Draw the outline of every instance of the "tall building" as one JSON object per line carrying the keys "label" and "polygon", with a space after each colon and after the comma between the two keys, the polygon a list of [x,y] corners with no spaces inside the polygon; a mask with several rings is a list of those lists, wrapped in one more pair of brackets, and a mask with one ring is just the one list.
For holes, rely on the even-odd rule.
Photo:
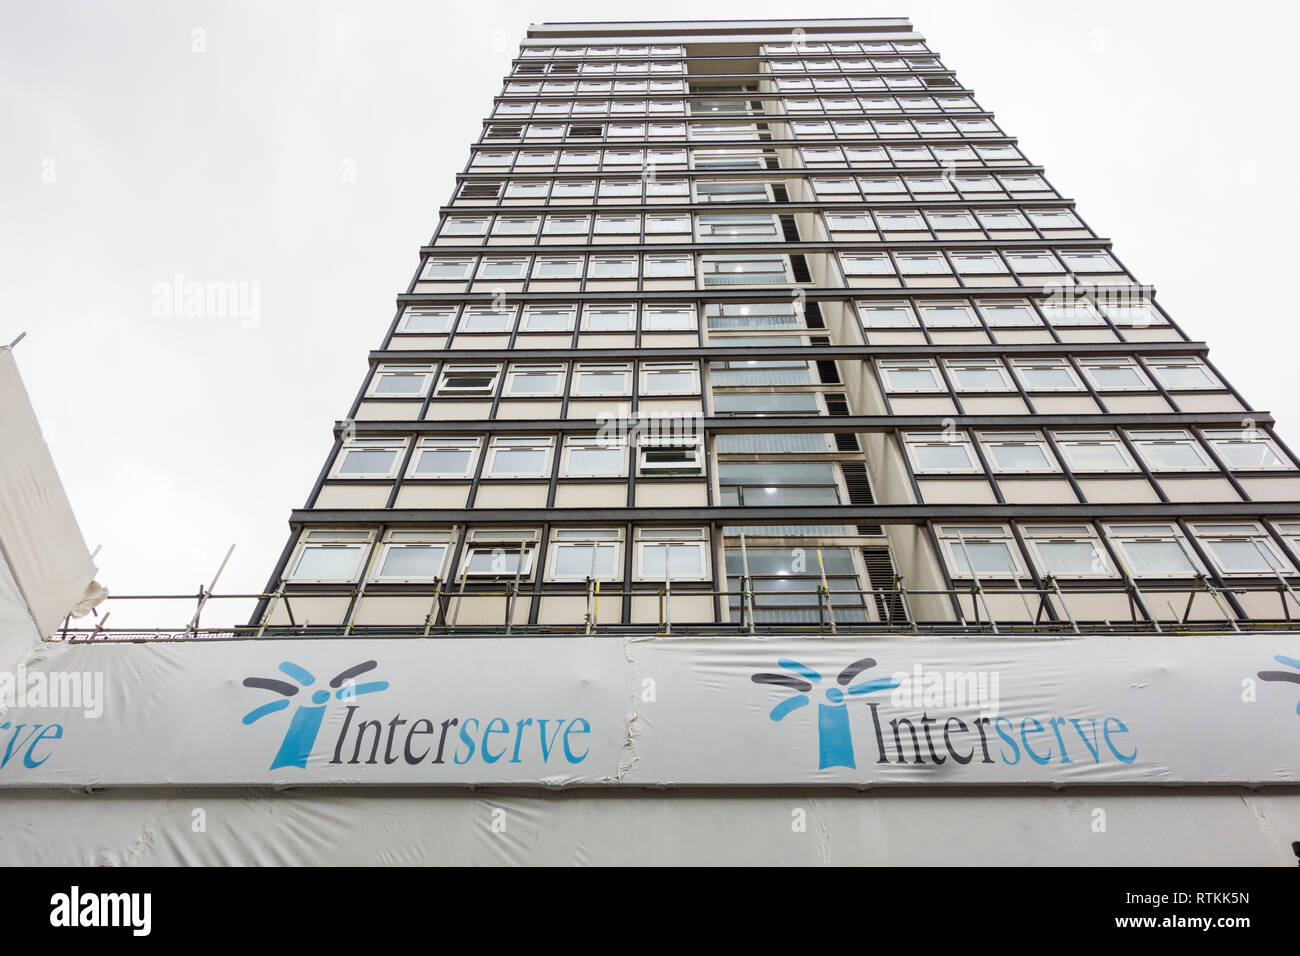
{"label": "tall building", "polygon": [[1300,563],[1300,472],[1267,413],[1253,410],[1074,206],[905,19],[543,24],[529,28],[383,337],[305,505],[291,514],[291,535],[252,623],[268,634],[545,633],[1165,632],[1273,627],[1300,611],[1290,587]]}

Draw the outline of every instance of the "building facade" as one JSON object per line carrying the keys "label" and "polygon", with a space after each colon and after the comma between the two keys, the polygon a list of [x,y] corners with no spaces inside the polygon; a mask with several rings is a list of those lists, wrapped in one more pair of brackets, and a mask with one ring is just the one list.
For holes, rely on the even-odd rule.
{"label": "building facade", "polygon": [[1151,632],[1275,628],[1300,610],[1290,586],[1300,565],[1300,462],[1272,431],[1272,419],[1234,389],[1112,249],[906,20],[539,24],[524,39],[368,370],[306,504],[291,514],[291,535],[251,623],[261,634],[382,634]]}

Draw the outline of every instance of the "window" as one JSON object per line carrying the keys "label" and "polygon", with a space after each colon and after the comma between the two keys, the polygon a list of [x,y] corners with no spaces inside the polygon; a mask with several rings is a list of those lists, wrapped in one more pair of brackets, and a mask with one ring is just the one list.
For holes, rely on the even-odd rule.
{"label": "window", "polygon": [[606,581],[622,579],[622,532],[618,529],[557,529],[552,531],[546,576],[549,581],[584,581],[590,578]]}
{"label": "window", "polygon": [[488,221],[486,217],[461,217],[448,217],[444,222],[439,235],[470,236],[480,236],[486,233]]}
{"label": "window", "polygon": [[933,229],[937,231],[973,231],[979,229],[969,210],[951,210],[949,211],[927,211],[926,216],[930,222]]}
{"label": "window", "polygon": [[468,200],[497,200],[501,194],[502,182],[465,182],[460,189],[460,198]]}
{"label": "window", "polygon": [[721,183],[697,183],[696,188],[697,202],[734,202],[765,203],[771,201],[766,184],[754,182],[723,182]]}
{"label": "window", "polygon": [[[544,235],[587,235],[590,219],[586,216],[575,216],[571,217],[557,216],[548,216],[544,228]],[[538,274],[535,267],[534,276]]]}
{"label": "window", "polygon": [[499,365],[450,364],[445,366],[436,389],[436,394],[472,397],[490,397],[494,394],[496,383],[501,370]]}
{"label": "window", "polygon": [[638,444],[638,475],[690,476],[699,475],[703,473],[703,443],[700,435],[678,436],[649,436],[640,436]]}
{"label": "window", "polygon": [[356,581],[370,546],[371,533],[367,531],[319,531],[304,531],[285,575],[286,581],[323,583]]}
{"label": "window", "polygon": [[635,330],[635,307],[631,305],[604,305],[596,306],[588,305],[583,308],[583,330],[595,332],[625,332]]}
{"label": "window", "polygon": [[566,437],[564,444],[561,465],[561,475],[565,477],[616,477],[625,476],[627,472],[627,446],[624,440],[615,440],[599,437]]}
{"label": "window", "polygon": [[422,279],[438,281],[463,280],[468,279],[474,259],[469,258],[430,257],[426,261],[422,275]]}
{"label": "window", "polygon": [[1068,210],[1058,209],[1047,209],[1045,210],[1029,210],[1029,217],[1033,224],[1041,230],[1066,229],[1080,229],[1084,226],[1073,213]]}
{"label": "window", "polygon": [[1008,270],[1001,258],[994,252],[962,252],[951,254],[956,270],[962,275],[1005,274]]}
{"label": "window", "polygon": [[1042,574],[1056,577],[1079,578],[1093,578],[1114,577],[1114,571],[1106,549],[1089,525],[1063,525],[1059,526],[1022,526],[1021,530],[1032,559]]}
{"label": "window", "polygon": [[580,198],[590,198],[594,196],[595,188],[594,180],[556,180],[551,195],[551,199]]}
{"label": "window", "polygon": [[983,472],[970,443],[963,433],[907,433],[904,437],[905,448],[913,469],[917,474],[974,474]]}
{"label": "window", "polygon": [[1013,578],[1022,576],[1025,572],[1019,551],[1011,534],[1005,526],[942,526],[938,528],[939,538],[950,573],[955,578],[971,578],[973,573],[980,578]]}
{"label": "window", "polygon": [[861,252],[863,253],[840,253],[839,257],[845,276],[854,276],[895,275],[894,265],[889,257],[884,253]]}
{"label": "window", "polygon": [[876,232],[871,218],[865,213],[836,212],[827,212],[825,216],[828,229],[833,233]]}
{"label": "window", "polygon": [[480,280],[515,280],[522,279],[526,273],[529,260],[525,257],[513,257],[507,258],[485,257],[480,264],[476,278]]}
{"label": "window", "polygon": [[566,366],[561,363],[551,365],[511,365],[508,369],[504,394],[511,397],[552,397],[562,394]]}
{"label": "window", "polygon": [[1107,535],[1129,575],[1136,578],[1149,577],[1192,577],[1202,570],[1199,562],[1180,531],[1172,524],[1106,525]]}
{"label": "window", "polygon": [[630,394],[630,386],[631,366],[626,364],[580,364],[576,366],[570,393],[577,397],[590,396],[622,396]]}
{"label": "window", "polygon": [[959,392],[1003,392],[1015,390],[1011,380],[1002,364],[995,359],[955,359],[945,361],[955,390]]}
{"label": "window", "polygon": [[746,255],[704,255],[702,262],[703,283],[706,287],[742,284],[786,284],[788,280],[784,255],[773,255],[750,254]]}
{"label": "window", "polygon": [[689,234],[691,230],[691,219],[689,215],[683,214],[650,214],[645,217],[645,230],[647,234]]}
{"label": "window", "polygon": [[637,274],[637,261],[635,257],[629,256],[612,257],[608,256],[593,256],[590,260],[588,277],[594,279],[624,279],[635,278]]}
{"label": "window", "polygon": [[646,395],[676,395],[695,394],[699,392],[698,368],[695,363],[642,363],[641,368],[641,394]]}
{"label": "window", "polygon": [[897,212],[875,212],[875,218],[880,230],[885,231],[924,231],[926,226],[919,213],[912,211],[899,211]]}
{"label": "window", "polygon": [[407,478],[472,478],[480,447],[480,440],[476,438],[423,438],[417,441],[414,455],[407,474]]}
{"label": "window", "polygon": [[645,270],[644,274],[646,278],[684,278],[693,276],[693,258],[689,255],[677,255],[673,256],[645,256]]}
{"label": "window", "polygon": [[1098,391],[1148,390],[1154,387],[1133,359],[1104,359],[1086,358],[1080,360],[1079,365],[1085,375]]}
{"label": "window", "polygon": [[497,333],[508,332],[514,324],[515,312],[514,308],[499,308],[492,306],[469,306],[463,314],[457,332],[482,333]]}
{"label": "window", "polygon": [[1027,392],[1057,391],[1080,391],[1084,389],[1067,360],[1056,358],[1040,358],[1038,359],[1011,359],[1011,367]]}
{"label": "window", "polygon": [[392,530],[387,533],[382,541],[371,580],[381,583],[404,583],[432,581],[443,576],[451,542],[451,532],[407,531]]}
{"label": "window", "polygon": [[1113,272],[1122,271],[1109,254],[1100,250],[1082,250],[1080,251],[1062,251],[1060,254],[1070,271],[1078,273]]}
{"label": "window", "polygon": [[409,333],[444,333],[448,331],[456,311],[454,307],[429,306],[407,306],[404,310],[397,331]]}
{"label": "window", "polygon": [[1072,472],[1132,472],[1138,470],[1122,441],[1115,433],[1107,431],[1095,432],[1059,432],[1054,435],[1056,444]]}
{"label": "window", "polygon": [[643,319],[643,332],[695,331],[699,326],[695,307],[691,305],[661,305],[647,304],[645,308]]}
{"label": "window", "polygon": [[968,328],[977,327],[979,323],[971,307],[964,302],[938,302],[920,306],[920,310],[926,326],[932,329],[957,328]]}
{"label": "window", "polygon": [[1048,323],[1053,326],[1096,326],[1105,324],[1100,315],[1090,303],[1084,300],[1066,302],[1046,301],[1039,304]]}
{"label": "window", "polygon": [[1166,325],[1167,321],[1152,303],[1144,300],[1136,301],[1127,301],[1126,297],[1120,297],[1119,301],[1111,302],[1103,299],[1107,315],[1115,325],[1120,326],[1143,328],[1155,325]]}
{"label": "window", "polygon": [[[771,303],[740,303],[706,304],[705,309],[706,323],[709,331],[746,330],[779,330],[805,327],[802,316],[795,303],[789,302]],[[692,308],[692,323],[694,320],[694,312]]]}
{"label": "window", "polygon": [[643,528],[636,531],[636,554],[635,571],[637,579],[648,581],[709,581],[710,575],[707,553],[708,535],[706,529],[657,529]]}
{"label": "window", "polygon": [[1205,551],[1210,561],[1222,575],[1266,575],[1272,577],[1278,572],[1295,575],[1295,568],[1282,555],[1276,545],[1259,524],[1252,522],[1229,524],[1209,524],[1197,523],[1192,526],[1192,532]]}
{"label": "window", "polygon": [[774,217],[767,215],[720,215],[704,214],[699,217],[699,235],[702,240],[730,239],[736,237],[744,237],[745,241],[766,240],[777,240],[781,238]]}
{"label": "window", "polygon": [[532,275],[533,279],[559,279],[574,280],[580,278],[583,261],[581,257],[561,257],[545,256],[537,258]]}
{"label": "window", "polygon": [[1198,358],[1155,358],[1147,360],[1147,367],[1164,387],[1171,390],[1202,390],[1223,388],[1222,384]]}
{"label": "window", "polygon": [[830,463],[768,462],[757,464],[723,462],[718,465],[718,477],[722,506],[793,506],[838,505],[840,501],[836,483],[834,466]]}
{"label": "window", "polygon": [[894,253],[900,275],[947,275],[951,272],[946,259],[940,252],[910,252],[906,253]]}
{"label": "window", "polygon": [[526,236],[531,236],[537,233],[540,222],[540,217],[533,216],[529,217],[499,217],[494,224],[492,231],[493,235]]}
{"label": "window", "polygon": [[1254,429],[1212,430],[1204,432],[1204,436],[1223,462],[1232,470],[1273,469],[1289,469],[1293,466],[1283,455],[1279,447],[1269,438]]}
{"label": "window", "polygon": [[714,414],[721,417],[737,417],[793,415],[817,415],[822,414],[815,394],[808,392],[737,392],[715,394],[712,401]]}
{"label": "window", "polygon": [[367,393],[369,397],[393,397],[404,398],[422,397],[427,390],[432,374],[432,365],[424,364],[414,365],[383,364],[378,366],[372,379]]}
{"label": "window", "polygon": [[1043,437],[1036,432],[1008,432],[1004,433],[983,433],[978,437],[993,470],[1002,473],[1043,473],[1060,471],[1056,461]]}
{"label": "window", "polygon": [[331,477],[342,478],[391,478],[395,473],[400,456],[405,448],[405,441],[401,439],[355,439],[344,444],[335,462]]}
{"label": "window", "polygon": [[1028,302],[1024,300],[978,300],[977,304],[989,327],[1013,327],[1036,326],[1041,323]]}
{"label": "window", "polygon": [[529,305],[525,308],[521,331],[527,332],[567,332],[573,328],[576,312],[576,306],[557,306]]}
{"label": "window", "polygon": [[549,476],[553,441],[550,437],[534,438],[514,438],[494,437],[490,443],[483,476],[493,478],[540,478]]}
{"label": "window", "polygon": [[541,200],[546,198],[548,181],[511,181],[507,186],[505,193],[505,199],[518,199]]}
{"label": "window", "polygon": [[460,573],[475,578],[508,577],[529,577],[532,572],[539,534],[534,529],[477,529],[470,532],[461,564]]}
{"label": "window", "polygon": [[1038,251],[1008,250],[1005,254],[1013,270],[1021,274],[1044,274],[1065,272],[1064,268],[1052,253],[1048,251]]}
{"label": "window", "polygon": [[641,216],[596,216],[595,221],[595,235],[641,235]]}
{"label": "window", "polygon": [[915,328],[918,324],[910,304],[902,301],[891,301],[889,302],[856,302],[859,315],[864,327],[870,329]]}
{"label": "window", "polygon": [[989,230],[1026,230],[1030,228],[1028,221],[1018,210],[977,210],[976,214],[984,227]]}
{"label": "window", "polygon": [[640,198],[642,191],[641,180],[619,180],[603,179],[600,184],[599,195],[603,197],[622,198]]}
{"label": "window", "polygon": [[1189,433],[1179,430],[1133,432],[1129,433],[1130,440],[1147,466],[1153,471],[1213,470],[1213,466],[1197,442]]}
{"label": "window", "polygon": [[924,360],[888,360],[878,362],[888,392],[938,392],[946,390],[940,380],[937,369],[931,362]]}

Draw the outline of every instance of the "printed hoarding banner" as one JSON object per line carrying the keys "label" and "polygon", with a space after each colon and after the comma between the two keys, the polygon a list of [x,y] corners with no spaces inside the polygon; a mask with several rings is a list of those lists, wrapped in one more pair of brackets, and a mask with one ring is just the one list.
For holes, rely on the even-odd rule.
{"label": "printed hoarding banner", "polygon": [[1043,638],[630,637],[300,640],[53,645],[39,666],[0,676],[0,786],[425,784],[430,785],[834,785],[1295,784],[1300,778],[1300,662],[1294,635]]}

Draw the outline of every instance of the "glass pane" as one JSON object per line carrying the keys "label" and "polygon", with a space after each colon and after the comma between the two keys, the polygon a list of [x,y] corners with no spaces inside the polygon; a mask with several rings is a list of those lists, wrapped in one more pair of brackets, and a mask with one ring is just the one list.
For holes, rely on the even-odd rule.
{"label": "glass pane", "polygon": [[954,560],[954,575],[967,577],[970,573],[970,563],[973,563],[977,574],[1008,574],[1015,565],[1009,545],[1002,541],[975,540],[967,539],[964,545],[960,542],[953,542],[950,549]]}
{"label": "glass pane", "polygon": [[557,546],[555,554],[555,565],[553,572],[556,577],[585,577],[590,575],[604,579],[611,579],[617,576],[616,560],[618,549],[616,544],[574,543],[566,543]]}
{"label": "glass pane", "polygon": [[1034,445],[1014,445],[1005,444],[986,446],[996,468],[1008,470],[1045,470],[1051,467],[1049,460],[1041,447]]}
{"label": "glass pane", "polygon": [[531,475],[540,474],[545,464],[546,454],[545,450],[537,449],[498,449],[495,454],[493,461],[493,474],[504,474]]}
{"label": "glass pane", "polygon": [[969,470],[974,466],[965,445],[957,443],[938,445],[913,445],[913,453],[919,469],[924,470]]}
{"label": "glass pane", "polygon": [[1231,468],[1264,468],[1279,467],[1285,464],[1282,458],[1274,452],[1270,446],[1261,442],[1217,440],[1212,443],[1220,455]]}
{"label": "glass pane", "polygon": [[1136,574],[1178,573],[1193,572],[1194,568],[1179,544],[1173,541],[1130,540],[1124,543],[1124,548],[1132,563],[1131,571]]}
{"label": "glass pane", "polygon": [[1108,569],[1106,562],[1094,544],[1087,542],[1065,541],[1044,541],[1037,541],[1037,547],[1046,572],[1059,575],[1098,574],[1106,573]]}
{"label": "glass pane", "polygon": [[385,373],[380,376],[374,393],[384,395],[413,395],[418,394],[422,391],[425,378],[424,374],[406,373]]}
{"label": "glass pane", "polygon": [[622,472],[622,452],[620,448],[581,447],[571,449],[569,455],[569,470],[570,474],[591,475],[616,474]]}
{"label": "glass pane", "polygon": [[1282,570],[1265,546],[1256,544],[1248,540],[1220,540],[1205,542],[1220,565],[1227,572],[1250,572],[1271,573],[1275,569]]}
{"label": "glass pane", "polygon": [[472,453],[471,449],[438,449],[423,451],[419,458],[415,473],[421,475],[443,474],[448,475],[464,475],[468,469]]}
{"label": "glass pane", "polygon": [[381,577],[420,577],[431,578],[437,575],[441,568],[447,549],[446,544],[434,545],[390,547],[387,552],[380,573]]}
{"label": "glass pane", "polygon": [[294,577],[304,578],[337,579],[335,578],[349,579],[355,576],[362,548],[358,546],[330,546],[317,545],[306,547],[303,551],[294,572]]}
{"label": "glass pane", "polygon": [[339,470],[339,474],[387,474],[391,468],[397,453],[393,450],[375,450],[352,450],[347,453],[343,463]]}
{"label": "glass pane", "polygon": [[1186,468],[1204,468],[1204,463],[1196,448],[1189,443],[1178,443],[1146,444],[1141,446],[1144,455],[1154,467],[1171,469]]}
{"label": "glass pane", "polygon": [[1061,446],[1067,460],[1072,469],[1083,471],[1096,470],[1129,470],[1131,466],[1126,461],[1123,454],[1117,446],[1110,444],[1082,444],[1076,445],[1066,444]]}

